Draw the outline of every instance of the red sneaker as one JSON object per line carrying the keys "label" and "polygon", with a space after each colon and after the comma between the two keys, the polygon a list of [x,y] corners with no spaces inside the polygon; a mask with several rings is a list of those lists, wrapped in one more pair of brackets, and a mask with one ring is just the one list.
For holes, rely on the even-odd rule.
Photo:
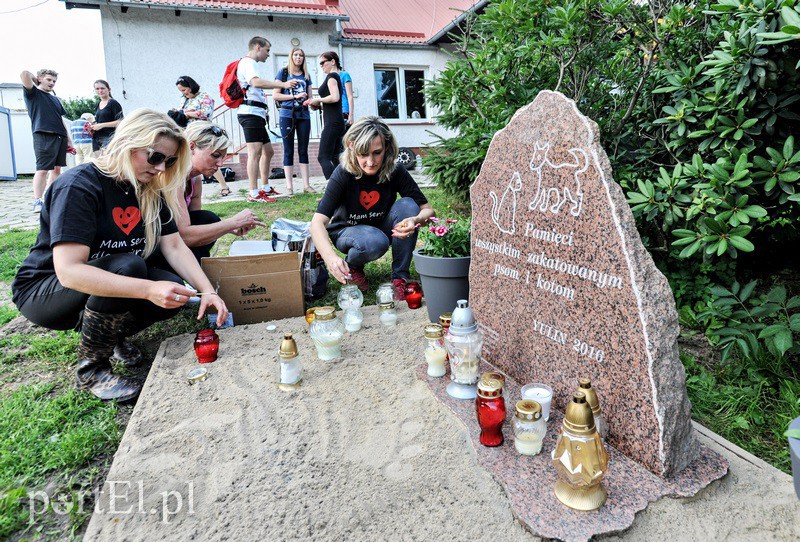
{"label": "red sneaker", "polygon": [[362,292],[366,292],[368,288],[368,280],[366,276],[363,268],[350,267],[350,274],[349,283],[357,286]]}
{"label": "red sneaker", "polygon": [[277,200],[267,195],[266,191],[260,190],[256,196],[252,196],[251,194],[248,194],[247,199],[248,202],[254,202],[267,203],[276,202]]}
{"label": "red sneaker", "polygon": [[406,280],[401,278],[399,279],[393,279],[394,295],[395,300],[400,301],[405,301],[405,294]]}
{"label": "red sneaker", "polygon": [[268,191],[260,190],[260,192],[264,192],[267,196],[278,196],[281,194],[275,190],[274,187],[270,187],[270,188]]}

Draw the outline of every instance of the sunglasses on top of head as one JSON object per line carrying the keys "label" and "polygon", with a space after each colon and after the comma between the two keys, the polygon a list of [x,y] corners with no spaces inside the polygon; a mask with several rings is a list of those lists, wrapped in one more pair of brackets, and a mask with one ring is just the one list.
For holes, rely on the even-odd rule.
{"label": "sunglasses on top of head", "polygon": [[210,132],[213,136],[217,137],[221,137],[223,136],[227,137],[227,134],[225,130],[220,128],[216,126],[211,126],[202,131],[205,132]]}
{"label": "sunglasses on top of head", "polygon": [[157,166],[164,162],[165,168],[169,168],[173,166],[178,160],[178,156],[166,156],[165,154],[150,148],[147,149],[148,153],[147,161],[150,165]]}

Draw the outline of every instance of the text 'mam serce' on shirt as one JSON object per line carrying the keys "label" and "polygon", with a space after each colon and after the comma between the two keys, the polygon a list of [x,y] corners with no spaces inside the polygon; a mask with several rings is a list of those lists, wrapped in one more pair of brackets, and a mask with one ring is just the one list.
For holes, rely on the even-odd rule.
{"label": "text 'mam serce' on shirt", "polygon": [[411,198],[420,206],[428,202],[415,181],[404,167],[398,164],[393,171],[389,182],[378,184],[378,175],[363,175],[360,180],[340,166],[336,168],[328,182],[325,192],[317,208],[317,212],[331,219],[327,228],[330,233],[348,226],[365,225],[380,227],[398,196]]}
{"label": "text 'mam serce' on shirt", "polygon": [[[46,193],[40,220],[41,228],[34,246],[22,265],[12,287],[15,302],[27,300],[27,291],[40,280],[55,273],[53,259],[53,246],[62,242],[73,242],[89,247],[89,261],[111,255],[124,253],[143,254],[145,243],[145,229],[138,202],[134,190],[128,184],[122,185],[100,172],[94,164],[82,164],[71,169],[59,177],[58,182],[52,184]],[[177,233],[177,226],[163,199],[160,219],[162,236]]]}
{"label": "text 'mam serce' on shirt", "polygon": [[[261,77],[256,65],[256,61],[247,56],[240,60],[237,69],[237,77],[240,85],[245,91],[245,100],[263,103],[266,105],[266,100],[263,89],[250,85],[250,81],[255,77]],[[267,115],[266,106],[265,108],[241,104],[237,111],[237,115],[256,115],[266,119]]]}

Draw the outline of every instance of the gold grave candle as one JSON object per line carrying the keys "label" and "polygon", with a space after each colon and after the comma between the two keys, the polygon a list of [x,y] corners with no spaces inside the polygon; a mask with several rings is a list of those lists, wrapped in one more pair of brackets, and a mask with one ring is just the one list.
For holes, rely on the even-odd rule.
{"label": "gold grave candle", "polygon": [[597,395],[595,390],[592,386],[589,378],[579,378],[579,390],[585,394],[587,402],[591,408],[595,423],[596,428],[602,439],[606,439],[608,435],[608,426],[604,416],[603,416]]}
{"label": "gold grave candle", "polygon": [[596,429],[592,411],[586,400],[586,395],[581,391],[577,391],[568,405],[565,416],[555,448],[551,456],[559,478],[555,486],[555,495],[560,502],[570,508],[581,511],[591,511],[600,508],[607,500],[607,493],[600,481],[606,473],[609,459],[599,434]]}

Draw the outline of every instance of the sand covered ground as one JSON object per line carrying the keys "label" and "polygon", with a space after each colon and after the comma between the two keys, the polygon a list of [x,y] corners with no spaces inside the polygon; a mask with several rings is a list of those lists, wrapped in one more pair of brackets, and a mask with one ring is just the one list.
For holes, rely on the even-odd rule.
{"label": "sand covered ground", "polygon": [[[422,334],[427,312],[401,307],[396,328],[382,327],[374,307],[367,307],[362,331],[345,336],[342,362],[318,361],[304,318],[280,320],[272,332],[262,323],[220,331],[221,345],[218,361],[208,366],[210,379],[192,387],[186,383],[186,373],[198,366],[189,335],[172,338],[162,345],[120,446],[86,534],[86,540],[417,540],[536,540],[514,518],[503,488],[479,465],[466,429],[414,374],[414,367],[424,361]],[[731,473],[690,500],[661,499],[638,515],[632,528],[620,537],[629,540],[705,539],[752,540],[792,540],[800,537],[800,509],[789,477],[741,452],[732,452],[707,439],[703,441],[731,461]],[[282,392],[274,384],[275,360],[284,331],[294,331],[304,368],[305,382],[297,391]]]}

